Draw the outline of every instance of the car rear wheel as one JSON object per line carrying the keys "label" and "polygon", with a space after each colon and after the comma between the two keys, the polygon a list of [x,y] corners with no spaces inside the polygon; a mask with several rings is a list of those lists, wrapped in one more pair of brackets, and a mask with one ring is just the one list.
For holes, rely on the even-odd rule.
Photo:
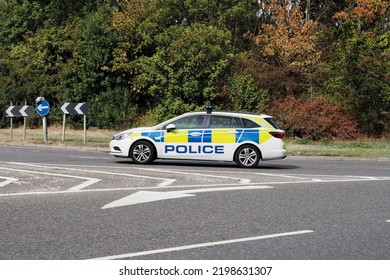
{"label": "car rear wheel", "polygon": [[257,147],[256,147],[252,145],[244,145],[240,147],[236,150],[235,157],[235,161],[240,167],[249,168],[257,166],[261,158],[261,156],[260,152]]}
{"label": "car rear wheel", "polygon": [[130,152],[130,156],[133,161],[138,164],[147,164],[151,162],[155,159],[155,152],[154,148],[152,144],[146,141],[139,141],[134,144],[131,148]]}

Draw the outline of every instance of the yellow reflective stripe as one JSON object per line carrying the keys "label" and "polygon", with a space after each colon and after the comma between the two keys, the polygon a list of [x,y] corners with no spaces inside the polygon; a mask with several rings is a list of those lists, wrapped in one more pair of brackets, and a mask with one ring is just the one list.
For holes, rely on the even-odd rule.
{"label": "yellow reflective stripe", "polygon": [[268,140],[272,138],[272,135],[271,135],[267,132],[274,131],[274,129],[260,129],[260,144],[263,143]]}
{"label": "yellow reflective stripe", "polygon": [[129,137],[131,139],[137,138],[141,137],[141,133],[143,132],[136,132],[132,133]]}
{"label": "yellow reflective stripe", "polygon": [[170,132],[164,131],[164,142],[173,143],[188,143],[188,130],[175,130]]}
{"label": "yellow reflective stripe", "polygon": [[261,127],[272,128],[273,128],[271,124],[270,124],[262,118],[257,116],[248,116],[250,117],[245,117],[252,120],[261,125]]}
{"label": "yellow reflective stripe", "polygon": [[213,129],[212,132],[212,139],[211,137],[212,143],[236,143],[236,133],[235,135],[236,130],[234,129]]}

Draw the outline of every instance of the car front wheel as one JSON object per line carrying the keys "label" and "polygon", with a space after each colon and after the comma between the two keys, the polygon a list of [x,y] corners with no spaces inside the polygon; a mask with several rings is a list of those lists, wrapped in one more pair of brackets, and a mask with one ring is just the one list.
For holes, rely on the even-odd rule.
{"label": "car front wheel", "polygon": [[155,159],[155,151],[153,146],[151,143],[144,141],[139,141],[133,145],[130,151],[130,156],[133,161],[138,164],[147,164],[151,162]]}
{"label": "car front wheel", "polygon": [[236,150],[235,157],[235,162],[241,167],[249,168],[257,166],[261,158],[261,155],[259,149],[252,145],[244,145],[240,147]]}

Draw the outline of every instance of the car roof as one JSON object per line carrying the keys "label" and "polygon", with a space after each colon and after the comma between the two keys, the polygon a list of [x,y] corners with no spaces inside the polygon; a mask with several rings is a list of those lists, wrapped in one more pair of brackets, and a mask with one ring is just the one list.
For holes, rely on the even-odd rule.
{"label": "car roof", "polygon": [[273,117],[268,115],[262,114],[252,113],[244,112],[226,111],[213,111],[210,113],[209,113],[206,111],[200,111],[196,112],[189,112],[182,115],[209,115],[207,114],[214,115],[219,115],[243,117],[248,116],[254,116],[264,118],[271,118]]}

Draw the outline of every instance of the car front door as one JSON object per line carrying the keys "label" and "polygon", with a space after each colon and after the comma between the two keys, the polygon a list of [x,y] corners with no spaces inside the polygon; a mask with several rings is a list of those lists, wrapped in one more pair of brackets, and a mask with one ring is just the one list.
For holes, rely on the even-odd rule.
{"label": "car front door", "polygon": [[171,123],[167,124],[164,128],[164,139],[161,143],[161,158],[196,159],[202,159],[202,145],[205,120],[205,115],[191,115],[176,120]]}

